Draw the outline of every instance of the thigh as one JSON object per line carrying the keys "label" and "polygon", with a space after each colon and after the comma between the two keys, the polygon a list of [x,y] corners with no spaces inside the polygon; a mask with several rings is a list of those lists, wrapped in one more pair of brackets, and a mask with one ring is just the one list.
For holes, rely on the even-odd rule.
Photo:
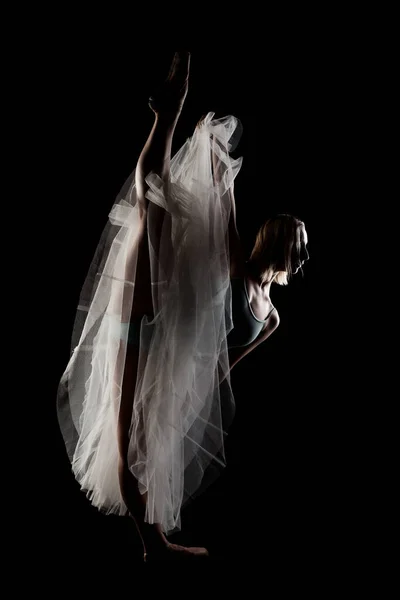
{"label": "thigh", "polygon": [[131,315],[125,315],[124,319],[134,318],[138,318],[146,314],[151,316],[154,314],[153,307],[151,284],[151,274],[149,248],[146,218],[144,218],[142,222],[140,235],[136,247],[132,249],[126,263],[126,278],[130,281],[134,280],[135,284],[132,302]]}
{"label": "thigh", "polygon": [[128,451],[129,441],[129,431],[131,423],[137,374],[139,354],[139,348],[128,344],[123,375],[120,405],[118,417],[118,443],[119,453],[122,460],[126,460]]}
{"label": "thigh", "polygon": [[171,215],[161,207],[151,203],[148,209],[147,221],[148,237],[153,253],[162,272],[162,278],[170,278],[171,258],[173,254],[172,240],[171,236],[172,232],[172,222]]}
{"label": "thigh", "polygon": [[[171,260],[173,253],[171,238],[171,229],[172,225],[171,216],[162,208],[152,204],[145,216],[143,227],[138,244],[135,284],[132,306],[131,319],[136,319],[146,314],[152,319],[154,315],[154,311],[151,282],[152,278],[149,243],[152,249],[153,263],[153,276],[157,279],[161,277],[164,280],[170,278]],[[129,270],[134,268],[135,253],[132,253],[132,258],[127,267]]]}

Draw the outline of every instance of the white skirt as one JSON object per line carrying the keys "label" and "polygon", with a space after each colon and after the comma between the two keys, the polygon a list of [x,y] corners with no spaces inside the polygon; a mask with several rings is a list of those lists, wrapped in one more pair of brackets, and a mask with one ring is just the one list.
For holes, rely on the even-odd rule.
{"label": "white skirt", "polygon": [[[231,116],[216,120],[211,112],[172,159],[169,182],[164,183],[153,173],[148,176],[149,191],[148,228],[154,313],[154,320],[142,319],[141,336],[147,343],[140,344],[139,364],[130,431],[128,459],[130,469],[138,481],[141,494],[147,492],[146,522],[160,523],[165,534],[181,529],[181,508],[202,489],[215,467],[225,466],[224,439],[234,414],[234,400],[230,384],[227,336],[232,327],[228,234],[231,201],[228,191],[241,167],[241,159],[233,160],[229,155],[240,134],[240,122]],[[75,477],[93,505],[103,512],[124,515],[128,512],[121,495],[118,478],[117,426],[126,353],[126,327],[132,311],[137,259],[137,241],[141,230],[133,172],[114,203],[82,289],[72,336],[71,357],[59,385],[57,403],[58,420]],[[154,211],[163,215],[162,227],[158,229],[159,248],[152,237]],[[219,162],[218,177],[214,176],[215,159]]]}

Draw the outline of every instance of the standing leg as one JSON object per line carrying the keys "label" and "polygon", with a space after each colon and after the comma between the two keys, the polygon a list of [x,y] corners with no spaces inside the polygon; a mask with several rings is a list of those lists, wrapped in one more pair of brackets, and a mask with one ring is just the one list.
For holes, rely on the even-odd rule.
{"label": "standing leg", "polygon": [[121,401],[118,422],[118,438],[119,460],[118,470],[121,493],[125,503],[135,523],[142,541],[145,553],[147,548],[156,548],[162,550],[168,543],[159,525],[148,524],[144,521],[147,494],[142,495],[139,490],[137,481],[129,469],[128,460],[129,434],[133,405],[139,355],[139,348],[128,345],[123,377]]}

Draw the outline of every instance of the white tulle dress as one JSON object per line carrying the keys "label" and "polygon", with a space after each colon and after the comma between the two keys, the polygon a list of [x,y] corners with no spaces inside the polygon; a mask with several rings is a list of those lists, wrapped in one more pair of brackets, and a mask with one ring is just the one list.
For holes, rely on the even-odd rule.
{"label": "white tulle dress", "polygon": [[[128,458],[130,470],[138,480],[141,493],[147,492],[146,522],[160,523],[164,532],[169,533],[181,529],[181,508],[211,481],[218,468],[225,466],[224,439],[234,414],[234,399],[230,385],[227,337],[232,328],[231,294],[227,229],[231,210],[229,190],[241,166],[241,159],[232,159],[230,153],[239,139],[241,128],[239,121],[233,116],[217,119],[211,112],[172,159],[169,182],[163,183],[154,173],[148,176],[149,191],[148,228],[151,233],[152,210],[155,205],[164,209],[164,222],[159,230],[159,248],[149,241],[154,313],[154,319],[142,318],[139,364],[131,424]],[[82,289],[72,336],[71,356],[59,385],[57,401],[58,420],[75,478],[93,505],[103,512],[124,515],[128,512],[121,496],[118,478],[117,424],[127,344],[124,324],[129,323],[136,281],[137,243],[139,232],[139,211],[133,172],[114,203]],[[215,157],[218,162],[218,177],[215,176]]]}

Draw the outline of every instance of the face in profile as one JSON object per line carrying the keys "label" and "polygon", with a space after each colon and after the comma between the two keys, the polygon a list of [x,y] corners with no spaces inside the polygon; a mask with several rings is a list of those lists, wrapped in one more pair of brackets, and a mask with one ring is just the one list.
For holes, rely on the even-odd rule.
{"label": "face in profile", "polygon": [[292,255],[292,273],[295,274],[298,272],[306,261],[309,260],[309,254],[307,248],[308,240],[308,236],[305,227],[304,223],[300,223],[296,231],[296,242],[293,246]]}
{"label": "face in profile", "polygon": [[288,214],[280,214],[267,220],[258,232],[250,260],[257,270],[262,273],[265,281],[272,280],[279,285],[287,285],[290,276],[297,273],[309,258],[307,247],[308,237],[304,223],[299,219]]}

